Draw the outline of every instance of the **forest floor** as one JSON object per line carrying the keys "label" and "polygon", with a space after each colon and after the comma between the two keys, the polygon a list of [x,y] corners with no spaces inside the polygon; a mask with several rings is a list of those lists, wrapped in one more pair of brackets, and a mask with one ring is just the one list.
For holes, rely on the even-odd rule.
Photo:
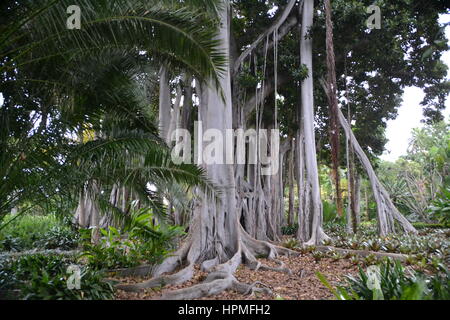
{"label": "forest floor", "polygon": [[[244,295],[232,290],[228,290],[213,296],[201,298],[205,300],[271,300],[275,299],[290,300],[315,300],[334,299],[334,295],[322,283],[317,276],[317,272],[321,273],[333,287],[345,283],[345,276],[358,274],[358,265],[362,267],[376,263],[380,258],[376,258],[374,254],[384,252],[401,254],[409,258],[402,263],[414,269],[434,273],[428,269],[438,263],[444,264],[450,269],[449,248],[450,229],[433,229],[429,228],[420,230],[418,235],[398,235],[382,238],[378,236],[374,226],[367,226],[361,229],[357,238],[349,238],[342,227],[335,227],[328,229],[328,234],[336,240],[332,243],[336,248],[362,250],[372,253],[365,257],[355,257],[356,254],[337,254],[332,250],[326,254],[321,253],[295,249],[300,255],[287,257],[283,256],[278,257],[293,273],[289,274],[263,270],[254,271],[242,264],[235,273],[236,280],[247,284],[262,283],[272,291],[273,295],[262,294],[250,295]],[[201,283],[206,279],[207,273],[201,271],[198,265],[194,276],[191,280],[181,285],[173,285],[150,289],[139,293],[134,293],[116,290],[116,300],[146,300],[159,299],[166,292],[192,286]],[[125,284],[132,284],[142,282],[148,279],[128,277],[113,279]],[[283,246],[290,243],[293,239],[289,236],[284,236],[279,245]],[[259,261],[264,264],[277,267],[275,262],[260,258]]]}
{"label": "forest floor", "polygon": [[[343,280],[345,275],[357,273],[358,268],[347,259],[334,260],[329,258],[324,258],[316,262],[311,253],[307,253],[303,255],[295,257],[279,257],[286,265],[292,271],[292,275],[273,271],[258,271],[252,270],[242,264],[234,275],[239,281],[250,284],[258,281],[264,283],[268,288],[272,290],[273,295],[260,294],[252,295],[243,295],[231,290],[225,291],[218,295],[202,298],[204,300],[271,300],[275,299],[292,300],[317,300],[332,299],[333,295],[321,282],[316,275],[317,270],[323,274],[334,287],[336,285]],[[150,289],[140,293],[131,293],[118,290],[116,294],[116,299],[121,300],[147,300],[158,299],[165,292],[195,285],[201,283],[206,277],[206,273],[201,271],[197,265],[195,274],[192,280],[181,285]],[[143,279],[133,278],[116,279],[122,282],[131,284],[143,281]],[[265,259],[258,259],[263,263],[273,266],[276,266],[273,262]]]}

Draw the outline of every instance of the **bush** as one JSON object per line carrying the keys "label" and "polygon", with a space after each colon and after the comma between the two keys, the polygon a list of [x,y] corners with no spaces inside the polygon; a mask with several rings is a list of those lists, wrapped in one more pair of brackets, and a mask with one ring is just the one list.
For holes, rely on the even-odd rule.
{"label": "bush", "polygon": [[3,261],[0,265],[0,295],[5,296],[2,298],[10,298],[30,300],[80,300],[84,299],[88,300],[113,299],[113,289],[111,285],[103,281],[103,274],[88,267],[84,267],[80,266],[81,274],[80,289],[68,289],[68,280],[71,275],[68,271],[68,267],[75,264],[75,259],[64,257],[57,255],[48,255],[36,254],[34,255],[27,255],[15,260]]}
{"label": "bush", "polygon": [[450,188],[449,187],[445,188],[441,188],[441,190],[438,194],[436,198],[432,203],[428,210],[434,218],[442,224],[449,225],[450,223]]}
{"label": "bush", "polygon": [[337,215],[337,212],[336,205],[327,201],[324,201],[322,202],[323,206],[323,221],[324,223],[334,221]]}
{"label": "bush", "polygon": [[297,223],[293,225],[282,226],[281,230],[283,235],[295,235],[297,233],[298,227],[298,223]]}
{"label": "bush", "polygon": [[[175,226],[167,226],[157,225],[153,223],[153,216],[146,210],[142,210],[133,215],[133,221],[125,226],[121,231],[113,227],[107,229],[101,229],[102,238],[98,244],[91,244],[90,237],[85,237],[84,251],[82,257],[86,258],[89,265],[96,269],[110,269],[134,267],[143,263],[153,265],[159,264],[171,253],[174,246],[174,240],[178,237],[184,234],[181,227]],[[88,229],[84,234],[91,235]]]}
{"label": "bush", "polygon": [[43,234],[41,239],[37,240],[35,244],[37,248],[48,249],[55,249],[68,250],[76,248],[78,246],[79,238],[79,234],[76,232],[66,227],[56,226],[50,230],[44,234]]}
{"label": "bush", "polygon": [[292,238],[283,242],[282,246],[289,249],[293,249],[291,250],[298,248],[300,244],[298,240]]}
{"label": "bush", "polygon": [[376,276],[379,280],[378,285],[373,282],[373,278],[368,271],[364,272],[360,267],[358,277],[347,276],[347,285],[337,287],[337,289],[332,288],[324,276],[319,273],[317,275],[322,282],[329,288],[338,299],[343,300],[446,300],[450,299],[450,273],[444,266],[440,265],[440,272],[433,276],[429,276],[419,272],[406,272],[400,262],[391,263],[389,259],[379,265],[379,271]]}
{"label": "bush", "polygon": [[448,228],[450,227],[450,223],[448,224],[438,224],[419,222],[413,223],[413,225],[416,229],[428,229],[426,228],[433,229],[443,229]]}
{"label": "bush", "polygon": [[[33,249],[54,249],[59,248],[64,250],[76,248],[78,240],[78,234],[60,221],[53,215],[40,216],[32,215],[25,215],[13,221],[0,231],[0,250],[5,251],[21,251]],[[14,216],[8,216],[7,221]]]}

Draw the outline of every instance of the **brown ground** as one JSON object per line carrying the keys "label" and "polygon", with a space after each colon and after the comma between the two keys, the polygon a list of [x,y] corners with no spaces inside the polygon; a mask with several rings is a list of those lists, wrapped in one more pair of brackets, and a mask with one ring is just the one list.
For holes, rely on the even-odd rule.
{"label": "brown ground", "polygon": [[[258,294],[253,296],[246,296],[230,290],[224,292],[218,295],[202,298],[205,300],[250,300],[254,299],[261,300],[273,299],[296,300],[314,300],[333,299],[332,293],[320,282],[315,273],[317,271],[321,272],[329,281],[332,285],[336,285],[343,279],[345,274],[355,274],[357,271],[357,267],[351,264],[349,260],[345,259],[336,260],[325,258],[316,263],[311,254],[307,254],[297,257],[279,257],[292,271],[292,275],[271,271],[254,271],[244,266],[240,266],[235,275],[238,280],[250,284],[256,281],[262,282],[270,288],[273,292],[274,296]],[[159,296],[166,291],[188,287],[199,283],[206,278],[206,273],[202,272],[196,267],[197,272],[192,280],[182,285],[174,286],[167,286],[163,288],[149,290],[141,293],[130,293],[119,290],[116,294],[116,299],[121,300],[143,300],[158,299]],[[142,281],[142,279],[130,278],[118,279],[122,282],[130,283],[134,283]],[[265,259],[260,259],[261,262],[267,264],[275,266],[272,262]]]}

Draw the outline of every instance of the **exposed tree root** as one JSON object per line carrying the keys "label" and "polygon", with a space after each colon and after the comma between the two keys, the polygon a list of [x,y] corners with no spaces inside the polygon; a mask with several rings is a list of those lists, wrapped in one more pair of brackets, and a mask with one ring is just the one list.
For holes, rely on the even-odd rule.
{"label": "exposed tree root", "polygon": [[[233,276],[239,265],[244,264],[255,270],[268,270],[292,274],[291,270],[285,267],[284,263],[276,258],[280,255],[299,255],[299,253],[289,249],[277,246],[268,242],[256,240],[250,237],[241,226],[240,238],[237,251],[232,258],[219,265],[219,258],[204,261],[201,266],[202,270],[209,272],[207,278],[201,283],[190,287],[168,292],[157,299],[170,300],[197,299],[198,298],[218,294],[225,290],[232,289],[244,294],[250,294],[261,293],[272,294],[271,290],[262,283],[258,282],[248,285],[239,281]],[[121,290],[128,291],[137,292],[145,289],[168,285],[176,285],[184,283],[192,279],[194,272],[194,265],[200,257],[199,244],[195,237],[194,240],[188,241],[174,256],[167,259],[159,266],[155,269],[152,279],[138,284],[126,285],[117,285],[116,288]],[[257,260],[256,256],[263,256],[279,265],[279,267],[273,267],[263,264]],[[166,274],[174,271],[181,266],[180,270],[172,274]]]}
{"label": "exposed tree root", "polygon": [[350,253],[364,257],[371,255],[382,258],[390,258],[401,261],[405,261],[407,259],[407,255],[394,253],[378,252],[366,250],[358,250],[346,249],[329,246],[317,246],[316,250],[324,252],[331,251],[335,251],[344,254]]}
{"label": "exposed tree root", "polygon": [[318,244],[321,244],[326,241],[331,240],[331,238],[327,235],[326,235],[321,226],[320,226],[315,229],[318,231],[313,231],[313,233],[310,240],[304,243],[305,246],[314,246]]}

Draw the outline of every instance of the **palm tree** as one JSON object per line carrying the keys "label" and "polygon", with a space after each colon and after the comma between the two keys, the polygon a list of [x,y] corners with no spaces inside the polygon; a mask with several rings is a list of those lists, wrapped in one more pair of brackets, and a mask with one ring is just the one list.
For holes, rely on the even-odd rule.
{"label": "palm tree", "polygon": [[[2,164],[0,168],[0,220],[13,207],[28,200],[35,204],[54,196],[72,200],[86,190],[97,186],[96,199],[100,204],[108,204],[104,191],[116,185],[126,186],[158,212],[163,212],[161,200],[162,194],[177,184],[187,187],[200,185],[213,190],[200,168],[190,165],[175,165],[170,160],[170,155],[165,145],[157,136],[157,129],[149,116],[149,104],[139,92],[140,77],[147,75],[155,78],[152,67],[163,62],[170,67],[186,69],[198,78],[217,82],[225,60],[213,39],[215,35],[214,18],[217,8],[217,0],[191,0],[178,3],[173,1],[85,0],[78,2],[82,13],[82,29],[69,31],[65,26],[67,17],[66,10],[71,3],[64,0],[38,0],[31,4],[27,1],[5,1],[0,8],[5,21],[0,26],[0,69],[2,76],[0,91],[5,99],[0,111],[0,158]],[[76,142],[75,136],[87,127],[97,134],[95,140]],[[201,3],[209,9],[202,12],[194,8]],[[149,189],[149,183],[158,187],[156,193]]]}

